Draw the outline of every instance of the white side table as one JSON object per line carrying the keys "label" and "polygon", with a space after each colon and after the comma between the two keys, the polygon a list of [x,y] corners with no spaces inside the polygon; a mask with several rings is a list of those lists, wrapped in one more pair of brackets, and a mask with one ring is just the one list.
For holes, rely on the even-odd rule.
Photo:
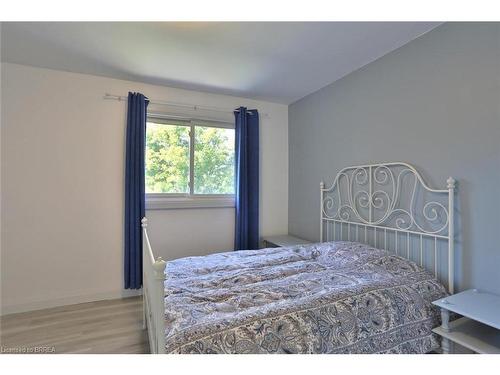
{"label": "white side table", "polygon": [[[442,337],[442,348],[444,354],[453,353],[453,344],[456,343],[477,353],[492,354],[500,354],[500,296],[491,293],[483,292],[474,289],[469,290],[441,299],[434,301],[433,304],[441,308],[442,325],[432,330]],[[449,320],[450,312],[454,312],[464,317],[451,322]]]}
{"label": "white side table", "polygon": [[297,245],[301,245],[310,244],[311,242],[294,236],[288,235],[280,235],[276,236],[272,236],[264,237],[263,239],[265,247],[284,247]]}

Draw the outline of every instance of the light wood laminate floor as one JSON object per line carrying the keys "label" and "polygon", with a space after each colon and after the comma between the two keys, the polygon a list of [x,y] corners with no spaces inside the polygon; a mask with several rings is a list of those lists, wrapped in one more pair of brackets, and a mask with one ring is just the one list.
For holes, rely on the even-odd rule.
{"label": "light wood laminate floor", "polygon": [[24,347],[28,348],[43,347],[48,347],[47,352],[64,353],[150,353],[146,331],[142,329],[142,297],[133,297],[124,299],[93,302],[9,315],[0,318],[0,344],[4,354],[6,349]]}

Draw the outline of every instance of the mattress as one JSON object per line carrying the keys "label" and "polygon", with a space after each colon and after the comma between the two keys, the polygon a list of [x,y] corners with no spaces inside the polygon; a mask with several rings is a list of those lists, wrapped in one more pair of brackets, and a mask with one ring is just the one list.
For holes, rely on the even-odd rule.
{"label": "mattress", "polygon": [[437,337],[430,331],[439,324],[439,312],[430,302],[446,295],[446,290],[434,276],[412,262],[383,250],[353,242],[329,242],[281,248],[228,252],[199,257],[189,257],[167,262],[165,287],[166,353],[425,353],[439,347]]}

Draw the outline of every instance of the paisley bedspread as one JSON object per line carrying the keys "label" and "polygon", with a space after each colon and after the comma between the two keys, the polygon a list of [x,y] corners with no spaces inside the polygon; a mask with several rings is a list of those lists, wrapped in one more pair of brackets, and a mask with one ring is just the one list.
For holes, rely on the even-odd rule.
{"label": "paisley bedspread", "polygon": [[382,250],[351,242],[331,242],[300,246],[220,253],[201,257],[190,257],[172,261],[167,264],[166,297],[166,353],[425,353],[439,346],[438,340],[430,330],[439,324],[439,314],[430,302],[446,295],[445,288],[430,274],[412,262]]}

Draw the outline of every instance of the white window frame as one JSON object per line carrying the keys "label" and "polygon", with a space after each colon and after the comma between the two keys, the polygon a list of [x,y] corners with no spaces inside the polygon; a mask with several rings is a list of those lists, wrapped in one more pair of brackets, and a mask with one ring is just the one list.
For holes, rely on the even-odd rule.
{"label": "white window frame", "polygon": [[153,113],[148,113],[147,122],[162,123],[168,125],[179,125],[189,127],[190,146],[189,167],[189,193],[146,193],[146,209],[170,209],[193,208],[212,208],[235,207],[235,194],[194,194],[194,174],[195,126],[215,127],[219,128],[234,129],[234,123],[221,120],[217,120]]}

